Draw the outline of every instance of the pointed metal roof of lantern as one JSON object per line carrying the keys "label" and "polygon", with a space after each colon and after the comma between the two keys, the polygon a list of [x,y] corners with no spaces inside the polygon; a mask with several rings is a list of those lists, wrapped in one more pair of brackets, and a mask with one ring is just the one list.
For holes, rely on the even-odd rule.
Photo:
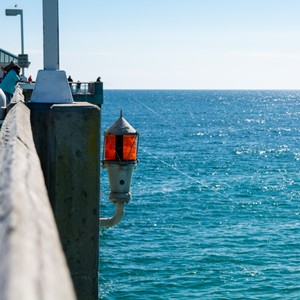
{"label": "pointed metal roof of lantern", "polygon": [[120,112],[120,116],[117,121],[110,126],[105,132],[106,135],[136,135],[137,133],[137,131],[123,118],[122,113],[122,109]]}

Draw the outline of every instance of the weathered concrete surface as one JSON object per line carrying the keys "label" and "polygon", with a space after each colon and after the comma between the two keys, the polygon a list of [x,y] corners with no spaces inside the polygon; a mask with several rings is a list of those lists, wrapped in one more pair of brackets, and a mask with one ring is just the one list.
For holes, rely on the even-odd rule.
{"label": "weathered concrete surface", "polygon": [[30,111],[22,102],[18,102],[15,106],[11,108],[3,124],[0,134],[0,300],[7,300],[35,300],[72,299],[76,298],[63,252],[60,243],[59,238],[48,197],[40,164],[32,138],[30,120]]}
{"label": "weathered concrete surface", "polygon": [[32,115],[31,119],[32,123],[35,143],[41,160],[51,203],[60,235],[63,247],[71,273],[78,299],[86,300],[93,299],[98,299],[98,264],[99,242],[99,211],[100,189],[100,110],[98,106],[83,102],[81,103],[52,105],[33,103],[28,103]]}
{"label": "weathered concrete surface", "polygon": [[53,105],[51,109],[51,138],[53,142],[51,147],[50,174],[51,197],[54,201],[54,214],[68,262],[77,294],[79,299],[98,299],[98,260],[99,244],[98,240],[99,232],[100,166],[100,117],[100,111],[97,106],[86,103],[78,103],[74,105]]}
{"label": "weathered concrete surface", "polygon": [[[50,139],[49,135],[51,119],[50,113],[50,109],[53,104],[42,104],[34,103],[36,104],[26,103],[27,107],[31,110],[31,123],[33,136],[35,145],[40,161],[44,175],[45,181],[48,190],[49,192],[49,164],[50,166],[48,158],[50,151],[51,146],[50,145]],[[51,198],[49,195],[51,205],[53,206],[51,202]]]}

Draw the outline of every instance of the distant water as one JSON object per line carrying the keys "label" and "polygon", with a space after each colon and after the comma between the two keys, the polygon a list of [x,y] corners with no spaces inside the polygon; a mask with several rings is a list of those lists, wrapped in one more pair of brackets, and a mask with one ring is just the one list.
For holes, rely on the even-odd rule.
{"label": "distant water", "polygon": [[[102,129],[108,128],[119,116],[119,110],[123,109],[123,114],[133,127],[141,132],[139,154],[140,162],[134,174],[132,189],[133,199],[126,207],[126,214],[123,221],[116,228],[100,230],[100,269],[99,288],[101,299],[240,299],[300,299],[300,91],[125,91],[106,91],[102,114]],[[101,217],[112,216],[114,207],[108,200],[109,188],[107,181],[107,172],[102,170]]]}

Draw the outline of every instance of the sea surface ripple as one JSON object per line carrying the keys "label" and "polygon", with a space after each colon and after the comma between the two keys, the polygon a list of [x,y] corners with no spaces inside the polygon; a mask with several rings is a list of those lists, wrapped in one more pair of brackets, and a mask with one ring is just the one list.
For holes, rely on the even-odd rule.
{"label": "sea surface ripple", "polygon": [[[139,149],[139,163],[133,175],[132,189],[133,199],[126,207],[126,215],[119,225],[110,229],[100,229],[99,292],[102,299],[300,299],[300,121],[300,91],[253,91],[107,90],[102,111],[102,130],[106,129],[118,118],[120,108],[126,120],[141,133]],[[108,217],[114,213],[114,205],[108,201],[109,187],[106,170],[101,170],[101,217]]]}

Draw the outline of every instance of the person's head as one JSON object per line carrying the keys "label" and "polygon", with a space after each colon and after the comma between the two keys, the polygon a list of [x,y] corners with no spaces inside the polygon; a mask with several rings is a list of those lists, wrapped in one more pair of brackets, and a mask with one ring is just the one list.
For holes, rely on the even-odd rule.
{"label": "person's head", "polygon": [[16,72],[19,77],[20,73],[20,67],[17,65],[13,66],[12,69]]}
{"label": "person's head", "polygon": [[15,63],[12,61],[7,65],[2,68],[8,73],[9,71],[13,69],[17,72],[17,70],[18,68],[20,72],[20,66]]}

